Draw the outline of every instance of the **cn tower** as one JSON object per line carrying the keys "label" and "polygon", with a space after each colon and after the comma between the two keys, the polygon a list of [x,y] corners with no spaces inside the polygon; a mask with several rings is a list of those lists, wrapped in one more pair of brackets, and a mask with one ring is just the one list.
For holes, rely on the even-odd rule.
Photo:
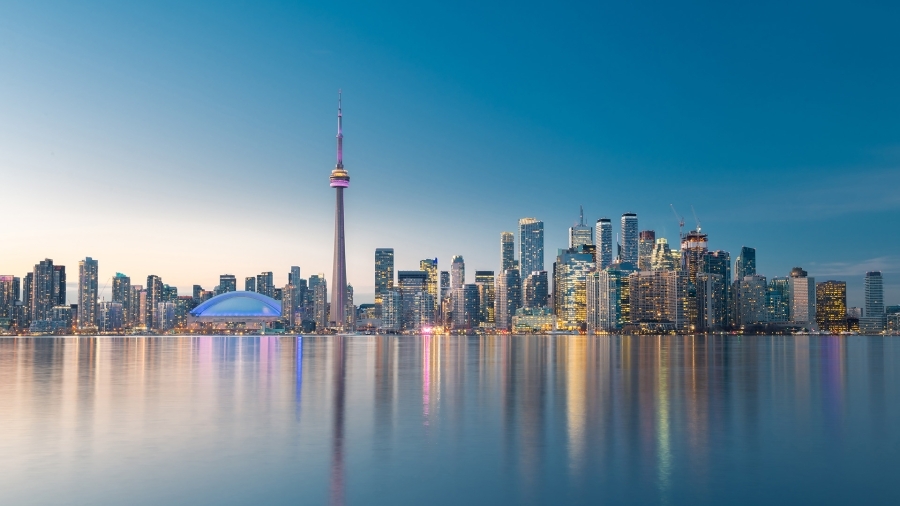
{"label": "cn tower", "polygon": [[346,323],[346,308],[347,286],[345,246],[344,215],[344,206],[343,193],[344,189],[349,187],[350,176],[344,168],[342,160],[342,126],[341,93],[339,90],[338,113],[337,146],[337,163],[330,176],[330,186],[336,189],[335,232],[334,253],[332,283],[332,293],[330,311],[330,325],[339,330],[343,330]]}

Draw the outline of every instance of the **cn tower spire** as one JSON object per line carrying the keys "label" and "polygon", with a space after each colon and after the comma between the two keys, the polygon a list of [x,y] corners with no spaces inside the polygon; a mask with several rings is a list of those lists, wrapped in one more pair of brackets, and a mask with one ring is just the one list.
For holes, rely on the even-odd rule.
{"label": "cn tower spire", "polygon": [[342,90],[339,90],[338,111],[338,115],[337,144],[337,159],[336,168],[343,168],[342,157],[342,141],[343,137],[342,130],[342,119],[341,100]]}
{"label": "cn tower spire", "polygon": [[339,331],[346,330],[347,285],[345,246],[344,211],[344,189],[349,187],[350,177],[343,165],[342,156],[342,125],[341,94],[339,90],[338,113],[337,154],[337,163],[330,176],[330,186],[336,190],[335,225],[334,259],[331,283],[331,308],[328,326]]}

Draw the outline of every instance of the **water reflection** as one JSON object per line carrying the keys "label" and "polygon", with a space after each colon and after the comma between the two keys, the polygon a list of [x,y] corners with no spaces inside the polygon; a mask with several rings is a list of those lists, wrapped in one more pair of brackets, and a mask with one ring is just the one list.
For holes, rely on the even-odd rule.
{"label": "water reflection", "polygon": [[[173,480],[176,493],[208,499],[212,488],[225,503],[251,490],[260,498],[317,503],[456,503],[468,500],[541,504],[560,502],[752,502],[849,498],[854,487],[864,486],[878,499],[900,499],[886,475],[900,463],[897,429],[900,418],[900,346],[894,338],[788,337],[747,338],[650,336],[308,337],[79,338],[0,339],[0,471],[5,489],[30,502],[57,502],[74,493],[81,502],[117,503],[105,477],[112,475],[139,489],[148,504],[166,500],[166,492],[142,484],[152,477]],[[823,484],[817,479],[825,469],[843,478]],[[817,491],[796,496],[806,483]]]}

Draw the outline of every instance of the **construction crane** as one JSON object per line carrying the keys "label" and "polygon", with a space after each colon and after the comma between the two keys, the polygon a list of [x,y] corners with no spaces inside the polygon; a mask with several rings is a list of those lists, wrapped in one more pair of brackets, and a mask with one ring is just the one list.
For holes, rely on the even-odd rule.
{"label": "construction crane", "polygon": [[691,210],[696,222],[696,230],[699,234],[701,231],[701,224],[699,219],[694,209],[693,205],[691,205]]}
{"label": "construction crane", "polygon": [[673,204],[669,204],[676,218],[679,222],[679,238],[681,241],[684,237],[683,231],[684,227],[684,218],[678,214],[676,210],[675,209]]}

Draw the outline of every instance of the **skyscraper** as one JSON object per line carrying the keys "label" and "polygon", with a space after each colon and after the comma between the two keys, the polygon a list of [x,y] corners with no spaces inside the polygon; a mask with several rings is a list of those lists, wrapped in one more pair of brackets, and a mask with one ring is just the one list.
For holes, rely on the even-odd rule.
{"label": "skyscraper", "polygon": [[220,281],[218,286],[217,295],[231,292],[236,291],[236,279],[235,275],[231,274],[221,274],[220,277]]}
{"label": "skyscraper", "polygon": [[0,275],[0,318],[5,319],[14,317],[14,308],[19,296],[17,287],[15,281],[15,277],[11,275]]}
{"label": "skyscraper", "polygon": [[584,224],[583,207],[580,207],[579,223],[569,229],[569,248],[577,248],[583,245],[593,245],[593,228]]}
{"label": "skyscraper", "polygon": [[705,266],[704,262],[708,249],[708,236],[696,230],[690,232],[683,237],[681,245],[681,252],[683,268],[687,271],[689,282],[694,283],[698,272],[702,272]]}
{"label": "skyscraper", "polygon": [[509,232],[501,232],[501,272],[510,269],[514,268],[515,260],[514,233]]}
{"label": "skyscraper", "polygon": [[[327,283],[323,275],[320,275],[314,289],[314,310],[316,329],[318,332],[322,332],[328,327],[329,321],[329,309]],[[313,281],[311,276],[310,281]]]}
{"label": "skyscraper", "polygon": [[594,268],[594,256],[583,246],[564,250],[560,249],[553,267],[553,277],[554,308],[559,328],[578,329],[586,322],[586,281],[588,272]]}
{"label": "skyscraper", "polygon": [[459,255],[452,256],[450,275],[450,287],[451,291],[461,288],[465,283],[465,266],[463,257]]}
{"label": "skyscraper", "polygon": [[273,276],[273,272],[268,271],[266,272],[262,272],[256,276],[256,292],[271,297],[275,297],[275,289]]}
{"label": "skyscraper", "polygon": [[789,289],[791,322],[806,325],[814,324],[816,312],[816,300],[815,281],[813,277],[808,277],[807,272],[798,267],[791,270],[789,281]]}
{"label": "skyscraper", "polygon": [[[148,329],[158,329],[159,319],[159,303],[164,302],[163,297],[163,283],[159,276],[151,274],[147,278],[147,300],[146,298],[147,311],[145,315],[145,324]],[[235,278],[231,276],[232,280]]]}
{"label": "skyscraper", "polygon": [[26,286],[26,290],[30,288],[30,319],[32,322],[50,319],[51,315],[51,311],[54,306],[61,305],[58,303],[60,295],[59,271],[54,269],[53,261],[50,259],[45,259],[34,266],[30,282]]}
{"label": "skyscraper", "polygon": [[883,280],[881,271],[871,271],[866,273],[864,289],[865,293],[865,317],[876,317],[884,315]]}
{"label": "skyscraper", "polygon": [[740,280],[748,276],[756,275],[756,252],[754,248],[746,247],[742,247],[741,251],[735,262],[735,279]]}
{"label": "skyscraper", "polygon": [[549,283],[548,276],[546,271],[534,272],[528,275],[523,282],[523,296],[522,307],[528,309],[546,307],[548,303],[549,289]]}
{"label": "skyscraper", "polygon": [[402,308],[400,320],[402,330],[419,331],[422,326],[432,324],[434,303],[427,291],[428,273],[424,271],[418,270],[416,271],[398,271],[398,285],[401,296],[401,304]]}
{"label": "skyscraper", "polygon": [[[721,282],[715,285],[722,292],[713,295],[722,304],[715,306],[721,310],[723,314],[717,315],[713,315],[718,324],[720,329],[725,327],[732,322],[731,313],[730,291],[731,283],[731,267],[730,254],[722,250],[708,252],[704,257],[703,272],[721,276]],[[698,304],[705,303],[698,299]]]}
{"label": "skyscraper", "polygon": [[672,252],[668,244],[667,239],[663,238],[658,238],[654,247],[651,257],[651,270],[677,270],[680,264],[674,261]]}
{"label": "skyscraper", "polygon": [[621,256],[621,261],[630,263],[633,267],[638,267],[639,252],[638,245],[639,240],[638,227],[638,219],[636,213],[624,213],[621,218],[621,239],[622,243]]}
{"label": "skyscraper", "polygon": [[543,222],[533,218],[521,218],[519,222],[520,246],[520,279],[535,271],[540,271],[544,270],[544,229]]}
{"label": "skyscraper", "polygon": [[393,248],[377,248],[375,252],[375,307],[376,317],[380,317],[384,294],[394,286],[394,252]]}
{"label": "skyscraper", "polygon": [[652,255],[656,242],[655,231],[651,230],[644,230],[639,233],[638,250],[638,260],[637,267],[641,270],[652,270]]}
{"label": "skyscraper", "polygon": [[79,329],[96,329],[97,325],[97,318],[99,313],[98,300],[98,262],[90,257],[86,257],[86,259],[79,262],[79,283],[78,310],[77,325]]}
{"label": "skyscraper", "polygon": [[439,282],[438,259],[434,258],[435,259],[425,259],[420,261],[420,270],[427,273],[425,292],[429,295],[433,305],[434,306],[433,311],[437,312],[440,300],[439,297]]}
{"label": "skyscraper", "polygon": [[600,218],[597,222],[597,266],[598,270],[602,270],[610,266],[613,262],[613,238],[611,222],[610,218]]}
{"label": "skyscraper", "polygon": [[495,278],[494,271],[481,271],[475,270],[475,283],[478,289],[479,299],[479,323],[483,326],[493,328],[495,325]]}
{"label": "skyscraper", "polygon": [[774,277],[769,282],[767,294],[768,318],[768,322],[786,322],[790,321],[790,289],[789,278],[785,277]]}
{"label": "skyscraper", "polygon": [[131,326],[131,286],[129,277],[121,273],[117,272],[112,280],[112,302],[122,304],[122,313],[123,325],[127,326]]}
{"label": "skyscraper", "polygon": [[767,301],[768,285],[765,277],[758,275],[750,275],[742,278],[738,283],[739,288],[737,293],[738,323],[742,329],[748,326],[767,322],[768,318],[768,310]]}
{"label": "skyscraper", "polygon": [[847,321],[846,288],[846,282],[829,280],[830,281],[821,282],[816,284],[816,321],[820,329],[833,333],[837,333],[848,330]]}
{"label": "skyscraper", "polygon": [[495,293],[495,326],[499,329],[506,330],[510,328],[512,318],[515,314],[516,310],[521,306],[521,299],[522,289],[519,276],[520,276],[519,270],[514,268],[505,270],[498,276]]}
{"label": "skyscraper", "polygon": [[330,186],[336,189],[335,227],[334,260],[333,264],[331,314],[329,319],[335,327],[343,328],[346,320],[345,308],[347,279],[346,270],[344,220],[344,208],[343,193],[344,189],[349,187],[350,178],[348,173],[344,168],[342,160],[342,119],[341,96],[339,91],[338,116],[337,151],[337,163],[330,177]]}

